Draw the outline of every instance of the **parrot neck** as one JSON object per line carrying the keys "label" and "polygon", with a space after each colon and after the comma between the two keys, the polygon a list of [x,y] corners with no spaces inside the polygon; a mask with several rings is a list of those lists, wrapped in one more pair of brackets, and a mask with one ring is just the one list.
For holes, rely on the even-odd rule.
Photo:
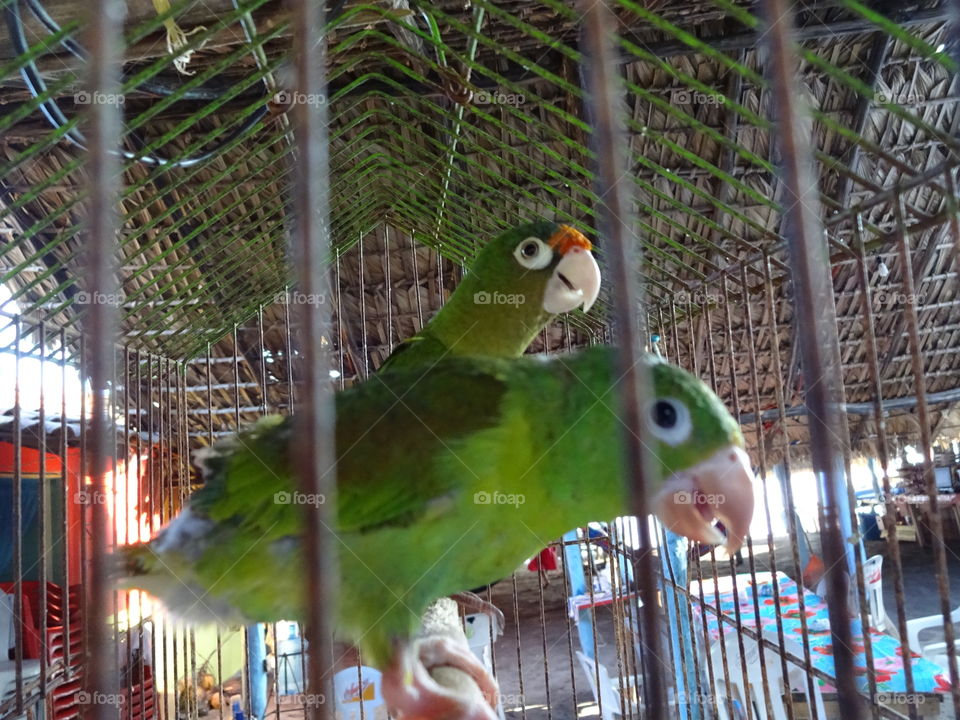
{"label": "parrot neck", "polygon": [[540,299],[532,299],[517,293],[494,292],[481,287],[475,275],[470,274],[465,277],[441,310],[424,330],[441,342],[454,355],[476,355],[500,357],[519,357],[553,316],[543,310]]}
{"label": "parrot neck", "polygon": [[542,479],[537,485],[546,489],[550,510],[542,519],[551,526],[542,528],[545,535],[558,534],[593,521],[607,521],[629,513],[629,497],[622,446],[623,427],[616,416],[621,397],[614,369],[615,349],[598,346],[564,358],[551,374],[538,374],[534,370],[524,391],[524,406],[537,408],[531,424],[528,410],[526,435],[535,469]]}

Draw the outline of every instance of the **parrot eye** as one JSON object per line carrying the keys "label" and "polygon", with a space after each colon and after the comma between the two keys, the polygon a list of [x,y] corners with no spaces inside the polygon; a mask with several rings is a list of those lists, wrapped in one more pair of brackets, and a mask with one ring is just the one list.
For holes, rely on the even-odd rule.
{"label": "parrot eye", "polygon": [[520,242],[517,246],[514,252],[514,256],[521,266],[528,269],[535,270],[542,269],[548,266],[552,260],[553,252],[549,246],[537,237],[528,237]]}
{"label": "parrot eye", "polygon": [[660,440],[670,445],[677,445],[688,439],[691,431],[691,424],[689,412],[684,404],[672,398],[660,398],[650,405],[650,432]]}

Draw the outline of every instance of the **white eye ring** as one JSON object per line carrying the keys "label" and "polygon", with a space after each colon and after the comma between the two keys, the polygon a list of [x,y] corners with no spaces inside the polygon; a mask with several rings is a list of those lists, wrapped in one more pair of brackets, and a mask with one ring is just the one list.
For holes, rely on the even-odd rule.
{"label": "white eye ring", "polygon": [[538,238],[530,236],[526,238],[519,243],[515,249],[514,256],[518,263],[524,267],[531,270],[538,270],[547,267],[553,259],[553,251],[548,245]]}
{"label": "white eye ring", "polygon": [[691,433],[692,425],[689,411],[685,404],[676,399],[667,397],[668,398],[658,398],[648,406],[649,427],[650,431],[656,438],[669,445],[675,446],[687,440]]}

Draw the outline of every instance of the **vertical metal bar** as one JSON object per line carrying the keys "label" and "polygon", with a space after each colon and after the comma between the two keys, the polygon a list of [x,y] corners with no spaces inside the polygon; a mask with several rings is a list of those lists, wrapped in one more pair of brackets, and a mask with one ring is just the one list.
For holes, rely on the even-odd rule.
{"label": "vertical metal bar", "polygon": [[[711,547],[710,551],[711,567],[713,579],[714,600],[716,609],[724,681],[728,684],[728,703],[731,715],[733,714],[732,698],[733,694],[729,692],[730,674],[729,652],[733,651],[726,648],[726,635],[723,629],[719,584],[718,566],[715,548]],[[714,346],[714,338],[711,318],[705,303],[700,307],[701,315],[704,325],[704,338],[710,387],[719,394],[717,361]],[[741,632],[736,632],[737,640],[740,653],[742,681],[743,687],[748,687],[747,670]],[[747,720],[752,720],[752,706],[748,703],[745,709]],[[691,316],[690,329],[693,330],[692,313],[692,304],[688,302],[687,306]],[[696,348],[696,338],[691,336],[691,344]],[[696,354],[693,361],[696,362]]]}
{"label": "vertical metal bar", "polygon": [[845,547],[838,510],[843,506],[842,458],[847,439],[845,420],[840,408],[843,397],[839,344],[836,332],[836,312],[827,243],[821,226],[817,182],[810,163],[811,153],[809,131],[803,121],[804,111],[796,75],[798,60],[792,37],[795,19],[790,0],[763,0],[767,25],[762,39],[769,53],[771,86],[776,113],[782,160],[782,180],[784,191],[784,227],[787,235],[804,374],[813,469],[822,478],[825,491],[824,524],[821,529],[828,590],[829,615],[841,714],[845,719],[858,720],[864,716],[864,704],[857,691],[850,623],[846,611],[848,582]]}
{"label": "vertical metal bar", "polygon": [[[341,389],[344,383],[345,360],[344,341],[344,330],[341,318],[343,317],[342,294],[341,265],[341,253],[337,248],[334,267],[334,278],[336,313],[335,311],[336,322],[333,335],[337,338],[336,346],[338,350],[337,355],[337,362]],[[359,376],[359,368],[354,367],[354,372]]]}
{"label": "vertical metal bar", "polygon": [[[122,525],[124,536],[119,538],[120,525],[116,523],[117,532],[115,544],[119,545],[139,540],[139,537],[131,537],[131,527],[129,523],[130,468],[131,428],[130,363],[130,346],[125,344],[122,351],[123,365],[122,387],[123,397],[123,432],[125,456],[123,462],[124,504],[122,510],[117,506],[115,516],[122,512],[123,521]],[[125,655],[127,683],[124,688],[130,693],[123,709],[128,720],[133,720],[134,712],[133,701],[136,684],[133,671],[133,632],[130,624],[131,612],[130,612],[132,591],[123,591],[127,613],[127,625],[125,633],[126,645]],[[142,499],[139,495],[139,482],[137,482],[138,504]],[[114,591],[118,601],[121,592]],[[139,458],[134,463],[139,467]]]}
{"label": "vertical metal bar", "polygon": [[[512,596],[515,624],[517,649],[517,674],[520,698],[524,698],[524,676],[523,672],[521,634],[517,584],[516,583],[516,572],[511,577]],[[521,702],[521,719],[525,720],[526,716],[526,712],[525,703]]]}
{"label": "vertical metal bar", "polygon": [[[72,615],[70,606],[71,580],[70,564],[71,550],[71,532],[73,528],[70,519],[70,509],[76,500],[70,492],[70,476],[68,462],[66,387],[67,366],[66,332],[61,328],[58,335],[60,346],[59,358],[61,363],[60,376],[61,393],[60,404],[60,435],[59,453],[61,461],[60,481],[62,488],[63,514],[63,576],[64,596],[63,607],[64,677],[69,680],[72,676],[72,650],[73,635],[71,631]],[[83,478],[78,474],[78,490]]]}
{"label": "vertical metal bar", "polygon": [[257,314],[258,347],[261,402],[261,414],[267,414],[269,405],[266,359],[266,351],[263,320],[263,305],[258,305]]}
{"label": "vertical metal bar", "polygon": [[[928,493],[933,552],[942,614],[944,619],[944,638],[947,647],[948,665],[951,681],[951,692],[955,716],[960,719],[960,680],[955,643],[955,632],[951,615],[952,610],[943,526],[937,497],[938,491],[934,474],[932,451],[932,441],[919,327],[915,280],[913,275],[903,194],[898,194],[895,206],[898,246],[902,277],[902,286],[906,301],[905,315],[910,347],[911,361],[917,400],[916,410],[919,424],[925,486]],[[905,664],[910,659],[904,658]]]}
{"label": "vertical metal bar", "polygon": [[[208,445],[213,445],[214,440],[212,404],[212,387],[213,381],[210,343],[208,344],[205,357],[206,397],[206,413],[207,436]],[[218,720],[223,720],[225,702],[222,691],[223,677],[222,646],[222,639],[221,630],[218,625],[216,632],[216,681],[220,689],[220,701],[218,707]],[[285,322],[288,317],[287,310],[289,306],[288,302],[283,304]],[[277,713],[279,719],[279,691],[277,697]],[[276,676],[279,677],[279,667],[276,672]],[[285,295],[289,300],[289,292]]]}
{"label": "vertical metal bar", "polygon": [[23,620],[23,574],[22,461],[21,414],[20,381],[21,365],[22,320],[19,315],[14,320],[15,361],[14,384],[13,433],[13,505],[14,535],[13,539],[14,581],[14,648],[16,708],[17,714],[22,714],[24,701],[23,668],[24,631]]}
{"label": "vertical metal bar", "polygon": [[[551,699],[550,676],[548,660],[548,654],[547,633],[545,615],[544,590],[544,582],[543,573],[538,569],[537,575],[538,583],[538,593],[540,625],[543,656],[543,666],[545,690],[546,697],[545,702],[546,706],[547,720],[552,720],[552,706]],[[519,626],[519,619],[517,623]]]}
{"label": "vertical metal bar", "polygon": [[[893,569],[894,593],[897,606],[898,627],[901,644],[901,658],[910,658],[910,649],[907,634],[905,599],[899,541],[896,536],[896,510],[888,471],[889,456],[883,405],[883,395],[871,294],[864,243],[864,224],[862,214],[858,213],[854,224],[857,250],[857,275],[860,286],[861,310],[866,360],[870,378],[871,391],[874,396],[874,419],[877,435],[877,455],[881,468],[885,510],[884,521],[886,532],[887,549]],[[912,663],[904,661],[905,687],[907,694],[915,696],[915,688]],[[911,718],[915,720],[918,716],[916,704],[911,702],[907,705]]]}
{"label": "vertical metal bar", "polygon": [[[136,422],[135,448],[136,456],[136,475],[138,492],[142,492],[144,475],[142,464],[143,452],[143,416],[142,397],[143,393],[142,376],[142,364],[141,351],[137,349],[134,356],[136,365],[135,380],[135,390],[136,394],[134,402]],[[137,604],[140,620],[138,624],[138,645],[141,655],[139,666],[139,676],[143,704],[147,701],[145,690],[146,664],[156,665],[155,658],[146,656],[144,650],[143,606],[144,602],[143,593],[137,592]],[[145,498],[140,495],[141,508],[145,508],[151,517],[155,500],[152,494],[152,488],[147,484],[147,492],[149,499],[149,503],[144,502]],[[135,540],[142,541],[139,520]],[[155,644],[151,642],[151,649],[155,654]],[[155,693],[155,684],[151,691]]]}
{"label": "vertical metal bar", "polygon": [[415,239],[412,234],[410,237],[411,248],[411,258],[413,266],[414,285],[416,290],[416,306],[417,310],[418,324],[414,332],[419,332],[423,327],[423,312],[420,281],[419,274],[419,265]]}
{"label": "vertical metal bar", "polygon": [[[330,360],[324,346],[331,327],[329,303],[305,303],[298,306],[300,347],[306,371],[303,378],[303,398],[295,431],[297,437],[295,462],[303,492],[325,497],[327,502],[313,506],[305,504],[306,520],[307,608],[306,627],[309,643],[308,692],[323,697],[328,658],[332,656],[330,608],[334,607],[338,584],[337,560],[335,555],[334,520],[331,510],[335,506],[334,433],[333,392],[327,377]],[[300,102],[293,106],[293,121],[297,150],[294,195],[295,230],[291,239],[297,264],[300,290],[309,297],[329,297],[329,283],[324,263],[329,254],[329,227],[327,105],[323,102]],[[324,5],[317,0],[295,0],[291,5],[296,90],[305,98],[325,98],[326,43],[323,28]],[[333,717],[332,703],[313,702],[309,710],[311,718]]]}
{"label": "vertical metal bar", "polygon": [[[756,417],[756,435],[765,515],[766,519],[769,562],[772,581],[781,668],[788,720],[794,720],[793,696],[789,681],[787,660],[785,656],[785,644],[776,552],[770,511],[768,491],[768,475],[766,457],[766,447],[761,416],[760,384],[757,368],[756,346],[749,293],[746,266],[740,265],[740,281],[743,295],[744,319],[747,343],[751,395]],[[757,588],[755,562],[751,544],[750,561],[750,571]],[[756,619],[760,617],[759,600],[758,593],[754,592],[754,611]],[[812,716],[816,719],[817,710],[814,703],[810,703]],[[776,352],[777,348],[771,347],[771,352]],[[763,647],[762,637],[759,645]],[[759,623],[757,627],[759,633],[760,629]]]}
{"label": "vertical metal bar", "polygon": [[[721,296],[724,313],[724,332],[734,417],[740,418],[741,406],[736,373],[736,352],[734,346],[730,298],[727,274],[721,277]],[[760,636],[756,641],[761,674],[761,683],[767,717],[771,716],[773,712],[771,701],[770,686],[767,674],[766,651],[758,621],[757,630]],[[755,562],[752,537],[746,537],[749,572],[754,588],[757,588]],[[737,582],[737,572],[734,557],[729,557],[732,586],[735,597],[739,597]],[[743,646],[742,618],[739,602],[734,602],[734,610],[740,642]],[[758,593],[753,591],[754,616],[759,619],[760,614]],[[749,306],[746,282],[741,286],[741,295],[744,306]],[[781,621],[778,613],[777,622]]]}
{"label": "vertical metal bar", "polygon": [[[577,692],[573,639],[574,633],[574,625],[569,612],[565,612],[568,657],[572,698],[575,707]],[[566,546],[562,536],[559,543],[560,567],[563,579],[564,598],[569,598],[572,594],[565,550]],[[493,672],[496,678],[496,669],[494,665]],[[495,652],[491,653],[495,659]]]}
{"label": "vertical metal bar", "polygon": [[[779,348],[779,332],[774,301],[775,293],[772,281],[770,258],[765,256],[763,265],[766,302],[772,361],[772,372],[778,415],[778,422],[783,426],[786,422],[785,395],[783,381],[784,377]],[[784,485],[788,535],[793,538],[797,537],[796,515],[791,509],[795,508],[792,489],[790,440],[784,429],[782,446],[784,470],[787,479]],[[814,696],[814,678],[812,674],[812,662],[805,606],[804,592],[798,592],[799,617],[801,625],[801,638],[804,655],[804,668],[807,674],[808,699]],[[790,542],[792,566],[795,578],[802,578],[798,546],[796,542]],[[818,712],[814,703],[813,708],[813,720],[818,720]]]}
{"label": "vertical metal bar", "polygon": [[[693,563],[696,569],[696,573],[699,590],[700,625],[703,635],[703,653],[707,671],[708,686],[712,689],[717,688],[713,660],[710,650],[711,644],[709,636],[707,610],[705,601],[702,570],[699,553],[694,553]],[[676,361],[679,365],[681,357],[678,322],[675,303],[670,302],[671,333]],[[716,691],[709,693],[711,708],[715,717],[719,717],[719,710]],[[688,601],[691,628],[694,628],[693,603],[692,595],[688,595]],[[703,692],[696,697],[697,704],[702,707]]]}
{"label": "vertical metal bar", "polygon": [[45,400],[45,380],[47,341],[45,323],[41,320],[38,325],[38,339],[40,374],[37,430],[38,438],[38,487],[39,497],[38,530],[40,541],[38,564],[40,605],[38,622],[40,629],[40,692],[42,697],[47,698],[47,680],[49,655],[47,618],[48,606],[48,573],[47,516],[49,512],[47,488],[46,467],[47,438]]}
{"label": "vertical metal bar", "polygon": [[389,225],[383,225],[383,260],[385,279],[385,296],[387,316],[387,341],[388,353],[392,353],[393,349],[393,296],[391,272],[391,261]]}
{"label": "vertical metal bar", "polygon": [[[120,165],[115,149],[122,134],[118,103],[94,102],[87,106],[87,135],[88,148],[85,164],[90,190],[87,219],[86,270],[90,303],[85,307],[84,330],[90,340],[89,374],[92,394],[91,438],[90,447],[93,493],[91,539],[93,550],[91,559],[90,600],[84,615],[89,662],[85,678],[90,698],[109,695],[116,684],[115,658],[107,641],[105,611],[109,607],[105,550],[108,546],[107,513],[103,479],[109,468],[108,459],[113,451],[107,403],[117,322],[117,303],[109,301],[116,296],[115,256],[118,220],[115,210],[120,188]],[[86,87],[92,98],[119,97],[120,42],[125,4],[117,0],[97,0],[88,4],[86,47],[88,51]],[[88,717],[106,720],[112,715],[112,707],[105,703],[94,703],[86,709]]]}
{"label": "vertical metal bar", "polygon": [[[363,235],[361,234],[358,243],[358,285],[360,312],[361,351],[362,355],[363,376],[365,380],[369,375],[370,370],[369,365],[369,356],[367,330],[367,318],[365,276],[365,262],[363,244]],[[338,324],[342,322],[342,318],[338,315],[337,320]]]}
{"label": "vertical metal bar", "polygon": [[[631,489],[631,512],[640,519],[639,539],[640,555],[636,572],[643,609],[644,641],[652,658],[660,658],[660,620],[657,601],[656,574],[648,522],[647,479],[652,477],[652,465],[643,441],[648,435],[642,399],[649,384],[644,366],[638,362],[637,351],[643,341],[639,334],[638,304],[643,295],[637,285],[640,268],[639,245],[635,236],[631,195],[632,181],[627,180],[629,151],[626,144],[623,111],[623,83],[614,60],[615,16],[606,1],[585,0],[583,4],[584,82],[598,163],[596,194],[602,200],[599,212],[603,236],[608,240],[608,268],[611,273],[615,325],[619,344],[617,374],[622,385],[620,414],[624,431],[626,470]],[[658,720],[666,715],[666,697],[662,671],[651,661],[645,666],[644,696],[650,716]]]}

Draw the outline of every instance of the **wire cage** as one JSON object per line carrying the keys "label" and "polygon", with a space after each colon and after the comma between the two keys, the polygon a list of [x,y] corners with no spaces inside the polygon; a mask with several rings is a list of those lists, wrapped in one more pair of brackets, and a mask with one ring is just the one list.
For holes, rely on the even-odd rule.
{"label": "wire cage", "polygon": [[[333,498],[333,395],[376,374],[392,351],[438,313],[489,238],[536,215],[572,224],[591,236],[605,279],[595,307],[559,316],[538,333],[528,352],[566,355],[596,344],[616,344],[627,388],[618,402],[634,506],[545,542],[542,553],[481,595],[506,615],[501,637],[486,615],[460,610],[468,642],[499,683],[498,715],[513,718],[960,718],[956,641],[960,488],[960,305],[958,283],[956,9],[951,1],[696,1],[331,3],[236,0],[68,3],[61,0],[0,0],[6,27],[0,34],[0,356],[6,405],[0,429],[0,718],[386,717],[377,672],[333,636],[335,519],[329,502],[310,515],[304,578],[311,616],[256,625],[196,626],[168,614],[146,593],[113,589],[112,548],[149,539],[184,508],[202,481],[194,455],[269,414],[297,417],[300,493]],[[704,379],[739,422],[756,477],[754,521],[741,553],[680,540],[649,516],[646,421],[632,409],[647,390],[640,352],[658,355]]]}

